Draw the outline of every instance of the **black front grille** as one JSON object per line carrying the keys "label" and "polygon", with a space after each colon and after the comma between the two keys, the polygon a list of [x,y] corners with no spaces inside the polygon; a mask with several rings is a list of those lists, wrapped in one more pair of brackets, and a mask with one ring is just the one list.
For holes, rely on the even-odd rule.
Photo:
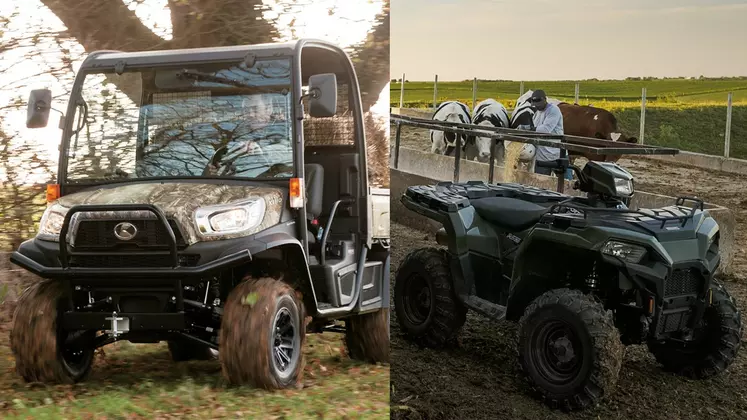
{"label": "black front grille", "polygon": [[[82,220],[75,233],[74,245],[77,250],[111,248],[120,246],[127,247],[137,246],[143,248],[168,247],[170,240],[165,226],[157,219],[138,219],[133,220]],[[120,223],[125,221],[133,224],[138,229],[135,237],[128,241],[122,241],[115,236],[114,229]],[[181,248],[187,246],[174,220],[168,220],[176,238],[177,246]]]}
{"label": "black front grille", "polygon": [[657,328],[657,334],[669,334],[680,331],[687,327],[693,314],[691,310],[687,310],[685,311],[681,311],[670,313],[666,313],[662,314],[659,320]]}
{"label": "black front grille", "polygon": [[[170,267],[172,264],[171,256],[167,254],[124,254],[74,255],[70,256],[70,267],[100,267],[115,268]],[[194,267],[199,262],[200,256],[196,254],[179,254],[179,262],[181,266]]]}
{"label": "black front grille", "polygon": [[703,286],[704,278],[698,270],[692,268],[690,269],[676,269],[665,281],[665,296],[673,296],[691,294],[696,294],[700,292]]}

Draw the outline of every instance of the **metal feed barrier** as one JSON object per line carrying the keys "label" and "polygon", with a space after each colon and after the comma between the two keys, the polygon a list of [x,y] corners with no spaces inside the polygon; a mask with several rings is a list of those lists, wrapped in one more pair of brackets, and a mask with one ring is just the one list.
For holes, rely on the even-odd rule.
{"label": "metal feed barrier", "polygon": [[[679,149],[637,144],[624,143],[624,146],[617,142],[595,138],[566,135],[555,135],[508,128],[480,126],[471,124],[449,122],[405,116],[396,114],[390,114],[390,123],[396,124],[395,140],[394,169],[398,168],[402,125],[479,137],[488,137],[495,140],[506,140],[514,142],[528,143],[537,146],[548,146],[560,149],[560,157],[558,165],[553,168],[558,174],[557,192],[563,193],[565,184],[563,175],[566,171],[568,166],[567,155],[568,151],[606,156],[611,155],[674,155],[679,153]],[[459,182],[459,178],[461,155],[461,147],[455,147],[454,164],[454,182]],[[489,184],[494,182],[495,147],[491,147],[489,162]],[[559,143],[551,140],[560,140]]]}

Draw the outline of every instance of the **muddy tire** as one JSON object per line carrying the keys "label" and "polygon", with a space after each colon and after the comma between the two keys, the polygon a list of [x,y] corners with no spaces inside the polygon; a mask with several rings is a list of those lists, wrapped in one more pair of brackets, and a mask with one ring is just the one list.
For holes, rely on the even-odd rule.
{"label": "muddy tire", "polygon": [[566,289],[555,289],[547,292],[537,298],[528,306],[519,322],[518,339],[518,353],[520,365],[531,386],[549,406],[570,411],[589,407],[611,394],[615,389],[624,353],[624,348],[612,317],[597,300],[578,291]]}
{"label": "muddy tire", "polygon": [[230,383],[236,385],[249,385],[260,388],[271,389],[279,389],[297,386],[301,381],[305,359],[303,353],[305,338],[305,312],[303,304],[292,287],[280,280],[268,277],[254,279],[249,278],[235,287],[229,295],[225,305],[220,334],[220,344],[219,357],[223,374]]}
{"label": "muddy tire", "polygon": [[[67,309],[68,301],[65,289],[59,281],[43,280],[29,287],[20,297],[13,318],[10,339],[11,349],[16,361],[16,371],[25,381],[55,384],[71,384],[84,380],[90,373],[93,364],[95,331],[63,331],[58,321],[62,312]],[[75,348],[66,345],[72,338],[79,344]]]}
{"label": "muddy tire", "polygon": [[422,248],[414,251],[407,255],[400,266],[395,277],[394,304],[399,326],[411,340],[428,347],[442,347],[455,339],[465,322],[467,310],[458,300],[452,287],[448,255],[444,250],[433,248]]}
{"label": "muddy tire", "polygon": [[726,370],[735,359],[741,344],[741,339],[743,328],[740,311],[736,308],[736,304],[723,285],[714,281],[712,289],[713,293],[712,305],[707,308],[703,316],[703,322],[699,331],[702,335],[692,344],[688,348],[671,342],[658,342],[650,341],[647,347],[666,371],[674,373],[694,379],[704,379],[717,375]]}
{"label": "muddy tire", "polygon": [[178,362],[194,360],[213,360],[217,359],[217,352],[211,348],[189,340],[180,340],[168,340],[168,346],[169,352],[173,361]]}
{"label": "muddy tire", "polygon": [[345,341],[349,356],[353,359],[363,361],[370,363],[389,363],[389,308],[384,308],[375,312],[352,316],[345,321],[346,327]]}

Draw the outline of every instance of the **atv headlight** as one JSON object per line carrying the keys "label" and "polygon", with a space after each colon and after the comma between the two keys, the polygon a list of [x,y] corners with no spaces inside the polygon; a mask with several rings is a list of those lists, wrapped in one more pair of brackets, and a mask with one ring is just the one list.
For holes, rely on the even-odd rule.
{"label": "atv headlight", "polygon": [[64,220],[67,210],[66,208],[58,204],[54,204],[47,208],[43,214],[40,221],[40,227],[37,236],[38,239],[52,241],[59,241],[59,235],[64,222]]}
{"label": "atv headlight", "polygon": [[201,234],[208,236],[215,235],[222,235],[242,232],[250,230],[255,228],[263,222],[265,211],[265,201],[262,197],[237,203],[225,205],[210,206],[197,209],[195,213],[195,219],[198,230]]}
{"label": "atv headlight", "polygon": [[636,264],[640,262],[646,253],[646,249],[640,246],[614,240],[610,240],[604,244],[601,250],[602,253],[608,255],[619,258],[629,263]]}
{"label": "atv headlight", "polygon": [[621,178],[614,178],[616,191],[619,195],[626,196],[631,196],[633,193],[633,184],[632,180],[629,180]]}

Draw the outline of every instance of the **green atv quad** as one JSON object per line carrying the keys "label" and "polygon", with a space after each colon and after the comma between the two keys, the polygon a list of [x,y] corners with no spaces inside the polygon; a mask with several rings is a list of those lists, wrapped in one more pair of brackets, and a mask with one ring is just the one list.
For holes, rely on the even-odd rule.
{"label": "green atv quad", "polygon": [[432,186],[410,186],[401,201],[410,210],[443,224],[435,239],[448,249],[426,248],[413,251],[403,260],[395,276],[394,302],[398,323],[409,339],[433,348],[445,345],[456,337],[470,309],[494,320],[518,321],[518,360],[532,386],[550,406],[569,410],[589,407],[614,391],[626,345],[645,343],[664,369],[694,378],[706,378],[722,373],[734,360],[741,343],[742,324],[740,312],[726,289],[713,278],[719,264],[719,226],[698,198],[678,197],[674,205],[659,209],[628,209],[633,193],[633,176],[615,163],[591,162],[582,169],[571,165],[578,178],[575,188],[587,193],[584,198],[516,184],[455,183],[445,182]]}

